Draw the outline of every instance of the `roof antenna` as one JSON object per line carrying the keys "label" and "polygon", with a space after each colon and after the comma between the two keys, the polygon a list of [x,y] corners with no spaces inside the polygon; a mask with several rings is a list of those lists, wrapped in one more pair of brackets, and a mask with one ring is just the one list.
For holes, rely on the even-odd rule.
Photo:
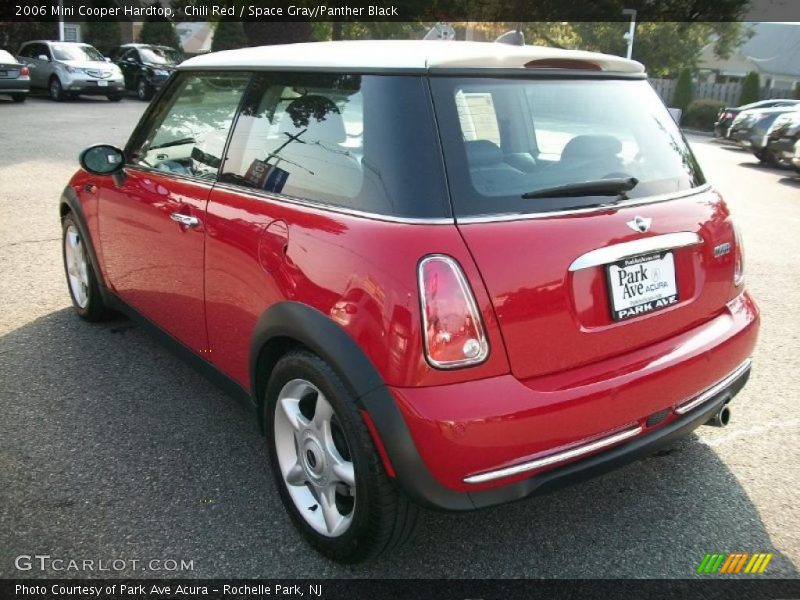
{"label": "roof antenna", "polygon": [[525,44],[524,35],[520,28],[520,24],[518,22],[516,29],[505,32],[495,39],[495,43],[502,43],[512,45],[524,46]]}
{"label": "roof antenna", "polygon": [[432,26],[423,38],[423,40],[435,40],[450,41],[455,39],[456,33],[453,27],[448,22],[437,22],[433,27]]}

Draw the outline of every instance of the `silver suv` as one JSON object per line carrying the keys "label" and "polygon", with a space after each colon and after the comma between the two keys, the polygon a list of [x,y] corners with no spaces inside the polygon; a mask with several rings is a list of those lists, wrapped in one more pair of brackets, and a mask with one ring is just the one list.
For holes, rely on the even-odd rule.
{"label": "silver suv", "polygon": [[96,49],[91,45],[82,43],[46,41],[39,40],[22,43],[17,58],[30,69],[31,88],[47,89],[51,98],[56,101],[80,95],[104,95],[111,101],[120,101],[124,92],[124,79],[119,67],[111,63]]}

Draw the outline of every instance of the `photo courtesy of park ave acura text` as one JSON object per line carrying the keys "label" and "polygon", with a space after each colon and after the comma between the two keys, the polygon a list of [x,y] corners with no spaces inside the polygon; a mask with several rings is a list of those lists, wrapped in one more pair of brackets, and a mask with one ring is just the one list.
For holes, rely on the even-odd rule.
{"label": "photo courtesy of park ave acura text", "polygon": [[0,6],[0,527],[0,598],[18,600],[257,598],[504,600],[541,598],[800,599],[800,382],[800,5],[776,0],[607,0],[599,2],[440,0],[379,3],[303,0],[12,0]]}

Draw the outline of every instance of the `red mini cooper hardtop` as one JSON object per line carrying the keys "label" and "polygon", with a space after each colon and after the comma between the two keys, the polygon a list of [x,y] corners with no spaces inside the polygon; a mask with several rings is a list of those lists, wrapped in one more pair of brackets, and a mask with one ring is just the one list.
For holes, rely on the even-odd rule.
{"label": "red mini cooper hardtop", "polygon": [[410,536],[419,506],[464,511],[520,499],[640,458],[705,423],[727,424],[728,404],[747,380],[758,327],[758,309],[744,288],[742,248],[728,209],[705,179],[688,145],[637,63],[602,54],[482,43],[377,41],[304,44],[237,50],[206,55],[183,62],[154,100],[123,150],[104,145],[89,147],[61,200],[65,268],[75,310],[86,320],[100,319],[114,309],[140,318],[234,392],[252,401],[262,422],[280,497],[297,528],[320,551],[336,560],[355,561],[376,555]]}

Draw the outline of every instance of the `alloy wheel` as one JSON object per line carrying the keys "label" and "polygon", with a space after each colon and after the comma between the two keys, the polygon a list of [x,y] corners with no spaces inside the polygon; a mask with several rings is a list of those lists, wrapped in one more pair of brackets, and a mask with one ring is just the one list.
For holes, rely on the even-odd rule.
{"label": "alloy wheel", "polygon": [[338,537],[345,533],[352,523],[355,509],[356,493],[355,471],[347,441],[331,404],[317,387],[304,379],[293,379],[283,386],[275,406],[274,442],[281,473],[288,492],[298,512],[315,531],[326,537]]}
{"label": "alloy wheel", "polygon": [[67,229],[64,239],[64,248],[65,264],[69,281],[70,289],[77,305],[82,309],[87,306],[89,299],[89,276],[85,248],[80,234],[74,225],[70,225]]}

